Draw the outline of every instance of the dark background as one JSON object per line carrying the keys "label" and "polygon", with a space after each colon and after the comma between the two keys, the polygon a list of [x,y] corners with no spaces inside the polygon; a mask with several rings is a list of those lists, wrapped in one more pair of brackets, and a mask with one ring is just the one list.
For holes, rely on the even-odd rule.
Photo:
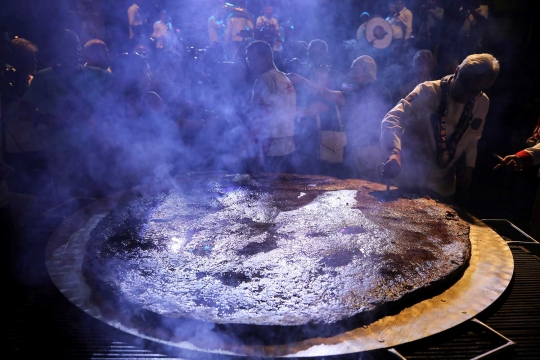
{"label": "dark background", "polygon": [[[535,22],[537,0],[484,0],[489,5],[493,34],[489,47],[492,54],[501,61],[501,74],[495,85],[487,91],[491,104],[483,137],[480,142],[477,163],[472,188],[458,199],[460,204],[479,219],[505,218],[528,231],[532,204],[538,184],[537,167],[518,173],[492,172],[496,161],[492,154],[507,155],[523,148],[540,115],[539,56],[540,24]],[[4,287],[7,315],[4,320],[4,359],[35,359],[49,356],[55,359],[102,359],[165,358],[167,353],[199,360],[201,354],[179,354],[177,349],[168,350],[113,328],[90,316],[65,298],[49,279],[44,259],[45,248],[52,233],[64,218],[86,204],[83,199],[71,206],[65,206],[36,219],[25,219],[18,251],[24,254],[19,264],[17,282]],[[66,27],[76,31],[84,42],[91,36],[107,39],[112,52],[123,50],[121,43],[113,40],[128,38],[127,10],[132,1],[120,0],[0,0],[0,31],[31,40],[39,46],[38,68],[50,66],[47,48],[55,31]],[[512,250],[515,264],[514,277],[505,294],[478,318],[517,343],[517,350],[510,354],[503,353],[499,359],[534,359],[538,357],[539,312],[538,305],[538,248],[535,257],[514,246]],[[331,51],[337,57],[341,40],[353,38],[363,11],[384,16],[387,1],[365,0],[281,0],[282,5],[290,2],[291,21],[306,41],[319,37],[329,42]],[[409,359],[473,358],[496,347],[492,341],[487,342],[483,333],[471,333],[467,323],[448,332],[400,347],[399,351]],[[211,0],[151,0],[148,10],[151,19],[156,20],[159,9],[167,7],[175,26],[180,29],[187,45],[202,47],[207,36],[206,20],[210,14]],[[256,9],[265,1],[250,1],[247,5],[256,16]],[[364,360],[393,358],[375,354],[371,357],[366,354]],[[506,236],[514,240],[527,240],[511,235],[511,227]],[[454,356],[456,349],[464,353],[460,356]],[[354,354],[346,359],[359,359]]]}
{"label": "dark background", "polygon": [[[496,163],[493,152],[503,156],[524,148],[526,138],[530,135],[540,115],[539,57],[540,25],[535,22],[537,0],[510,1],[506,0],[484,0],[490,9],[491,37],[485,47],[501,62],[501,74],[495,85],[486,92],[490,98],[491,102],[483,137],[479,144],[479,153],[472,187],[458,202],[479,218],[505,218],[528,230],[533,199],[538,184],[537,167],[518,173],[495,172],[491,170]],[[47,47],[53,33],[61,28],[69,28],[77,32],[83,42],[92,37],[106,38],[112,52],[121,51],[122,47],[115,39],[128,38],[127,9],[133,2],[125,0],[49,0],[0,0],[0,29],[4,32],[31,40],[40,48],[38,69],[49,66]],[[368,11],[372,14],[386,16],[387,1],[349,0],[336,1],[326,0],[274,0],[276,17],[282,22],[288,19],[294,24],[299,38],[309,41],[315,38],[322,38],[330,44],[331,55],[338,57],[341,41],[354,38],[362,11]],[[204,47],[207,36],[206,20],[215,1],[209,0],[148,0],[145,8],[150,21],[157,21],[159,9],[165,8],[169,11],[174,27],[180,29],[186,46]],[[264,1],[248,1],[246,5],[255,16],[259,15]],[[408,7],[413,9],[419,0],[409,0]]]}

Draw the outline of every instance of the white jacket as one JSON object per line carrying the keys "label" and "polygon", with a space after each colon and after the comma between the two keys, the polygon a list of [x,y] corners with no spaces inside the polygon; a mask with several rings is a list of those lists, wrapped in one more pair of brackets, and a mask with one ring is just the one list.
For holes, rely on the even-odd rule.
{"label": "white jacket", "polygon": [[[431,114],[437,114],[441,95],[441,80],[425,82],[416,86],[414,90],[404,99],[400,100],[398,104],[386,114],[381,124],[381,145],[384,154],[389,155],[392,149],[396,148],[402,151],[402,171],[394,181],[394,185],[409,187],[427,187],[444,196],[451,196],[455,191],[455,164],[463,155],[465,158],[465,165],[469,167],[475,167],[477,152],[477,142],[481,137],[489,104],[489,99],[484,93],[476,100],[473,108],[471,124],[459,142],[454,158],[445,169],[439,168],[436,162],[436,144],[431,119]],[[455,102],[448,95],[447,102],[447,115],[445,119],[447,126],[447,137],[453,133],[458,123],[465,105]]]}
{"label": "white jacket", "polygon": [[540,164],[540,143],[539,143],[534,146],[523,150],[524,151],[529,154],[532,158],[533,165],[535,165]]}

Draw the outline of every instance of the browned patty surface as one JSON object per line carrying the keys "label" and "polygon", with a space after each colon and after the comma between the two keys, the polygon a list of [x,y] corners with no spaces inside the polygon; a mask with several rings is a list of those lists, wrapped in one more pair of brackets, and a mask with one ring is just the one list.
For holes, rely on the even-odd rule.
{"label": "browned patty surface", "polygon": [[180,180],[176,190],[142,196],[111,211],[92,231],[83,266],[86,279],[94,290],[100,289],[131,305],[168,318],[188,318],[223,324],[279,325],[329,324],[366,312],[371,312],[387,303],[395,302],[417,290],[426,289],[460,272],[467,264],[470,256],[469,225],[452,209],[431,199],[394,197],[388,196],[383,185],[357,180],[339,180],[322,176],[264,175],[232,175],[221,177]]}

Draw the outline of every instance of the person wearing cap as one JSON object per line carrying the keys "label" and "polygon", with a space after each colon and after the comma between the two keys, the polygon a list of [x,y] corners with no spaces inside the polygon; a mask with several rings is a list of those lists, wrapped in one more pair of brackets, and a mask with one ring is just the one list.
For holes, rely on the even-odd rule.
{"label": "person wearing cap", "polygon": [[459,182],[462,191],[466,190],[471,182],[477,154],[477,142],[481,138],[489,105],[489,98],[482,92],[494,83],[498,76],[500,69],[498,60],[490,54],[475,54],[467,56],[453,74],[436,81],[427,81],[420,84],[385,115],[381,125],[381,147],[387,158],[382,168],[382,175],[396,186],[436,197],[444,201],[451,201],[456,191],[457,165],[461,159],[464,163]]}
{"label": "person wearing cap", "polygon": [[343,85],[341,90],[332,90],[314,83],[296,74],[288,74],[294,85],[305,86],[322,99],[335,102],[339,107],[342,122],[347,133],[347,142],[345,162],[349,170],[349,176],[375,181],[379,179],[377,169],[383,158],[378,145],[380,135],[380,124],[382,119],[391,106],[391,94],[386,88],[377,82],[377,65],[373,58],[363,55],[354,60],[351,66],[349,75],[350,83]]}

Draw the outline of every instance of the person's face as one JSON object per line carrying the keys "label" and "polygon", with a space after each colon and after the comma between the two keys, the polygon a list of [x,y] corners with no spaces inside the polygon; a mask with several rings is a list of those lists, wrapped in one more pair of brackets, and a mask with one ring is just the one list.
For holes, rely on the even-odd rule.
{"label": "person's face", "polygon": [[464,77],[459,75],[459,69],[457,69],[455,73],[454,79],[450,87],[450,97],[455,101],[459,103],[466,103],[470,101],[474,100],[482,95],[482,90],[486,88],[490,85],[490,79],[481,79],[478,81],[472,81]]}
{"label": "person's face", "polygon": [[350,71],[350,75],[351,81],[355,84],[362,84],[366,82],[367,75],[365,69],[359,64],[356,65],[351,67]]}
{"label": "person's face", "polygon": [[107,69],[109,67],[110,63],[110,56],[109,52],[107,48],[106,48],[102,50],[101,59],[101,66],[103,69]]}
{"label": "person's face", "polygon": [[262,62],[260,58],[257,54],[257,53],[252,50],[247,50],[246,53],[246,61],[248,65],[248,67],[252,73],[257,75],[261,73],[261,68],[262,68],[261,64]]}
{"label": "person's face", "polygon": [[31,75],[34,75],[37,71],[37,59],[38,58],[34,57],[30,60],[29,69],[29,71]]}
{"label": "person's face", "polygon": [[397,0],[396,3],[396,7],[397,11],[401,11],[404,7],[404,5],[402,1],[401,0]]}
{"label": "person's face", "polygon": [[389,8],[389,11],[392,16],[394,14],[397,13],[396,5],[395,4],[391,4]]}
{"label": "person's face", "polygon": [[162,11],[160,14],[160,20],[163,22],[167,22],[167,13]]}
{"label": "person's face", "polygon": [[273,15],[273,7],[271,6],[267,6],[264,10],[264,14],[266,18],[271,18]]}
{"label": "person's face", "polygon": [[414,67],[417,73],[431,73],[433,70],[435,66],[435,62],[432,58],[425,56],[419,56],[414,59],[413,64]]}
{"label": "person's face", "polygon": [[88,66],[92,66],[99,67],[106,70],[109,66],[110,60],[109,53],[107,48],[103,48],[99,47],[101,48],[96,48],[88,50],[86,48],[83,57]]}
{"label": "person's face", "polygon": [[313,64],[319,65],[325,63],[327,58],[327,52],[321,48],[314,47],[316,48],[309,49],[307,54],[309,61]]}

